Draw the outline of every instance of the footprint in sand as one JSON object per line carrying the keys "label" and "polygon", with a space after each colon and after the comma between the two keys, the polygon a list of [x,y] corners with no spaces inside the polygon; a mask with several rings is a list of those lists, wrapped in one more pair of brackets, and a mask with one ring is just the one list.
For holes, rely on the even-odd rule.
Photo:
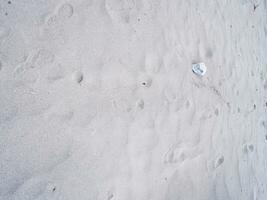
{"label": "footprint in sand", "polygon": [[206,58],[210,59],[214,56],[213,55],[212,49],[209,48],[207,49],[205,54]]}
{"label": "footprint in sand", "polygon": [[162,64],[162,62],[159,57],[155,54],[151,54],[153,53],[149,54],[148,54],[145,59],[145,68],[146,72],[151,74],[156,73],[158,72]]}
{"label": "footprint in sand", "polygon": [[70,18],[71,18],[74,12],[73,6],[72,5],[68,3],[63,3],[65,4],[61,4],[56,11],[48,15],[43,26],[41,28],[40,26],[40,31],[39,36],[42,38],[46,36],[47,35],[51,38],[55,39],[59,37],[60,38],[62,37],[60,31],[61,25],[65,22]]}
{"label": "footprint in sand", "polygon": [[216,116],[219,116],[219,109],[217,107],[214,112]]}
{"label": "footprint in sand", "polygon": [[26,62],[21,63],[14,69],[13,74],[16,78],[17,77],[26,72],[26,70],[30,68],[30,64],[29,63],[25,61]]}
{"label": "footprint in sand", "polygon": [[72,17],[72,16],[74,12],[73,6],[71,4],[67,3],[66,3],[62,5],[58,8],[57,12],[57,16],[59,20],[64,20],[69,18]]}
{"label": "footprint in sand", "polygon": [[71,18],[74,12],[73,6],[70,4],[67,3],[60,5],[55,13],[51,15],[47,18],[45,23],[46,23],[47,26],[53,26],[57,25],[61,22],[67,19]]}
{"label": "footprint in sand", "polygon": [[252,153],[254,150],[254,145],[249,143],[245,144],[243,146],[243,152],[246,153]]}
{"label": "footprint in sand", "polygon": [[53,27],[57,25],[58,23],[58,17],[55,15],[51,15],[53,16],[48,16],[45,21],[45,25],[49,27]]}
{"label": "footprint in sand", "polygon": [[137,101],[136,104],[136,109],[143,110],[144,108],[144,100],[141,99]]}
{"label": "footprint in sand", "polygon": [[190,100],[187,100],[185,104],[186,109],[189,109],[191,105],[191,104]]}
{"label": "footprint in sand", "polygon": [[46,78],[49,82],[53,82],[63,79],[65,75],[65,71],[63,66],[61,65],[50,65],[52,66],[48,67],[47,74],[46,73]]}
{"label": "footprint in sand", "polygon": [[50,183],[49,182],[46,186],[45,190],[50,193],[52,193],[56,192],[57,188],[55,184]]}
{"label": "footprint in sand", "polygon": [[75,83],[81,84],[81,83],[83,80],[83,76],[82,72],[78,71],[77,71],[73,73],[72,76],[73,81],[77,82]]}
{"label": "footprint in sand", "polygon": [[32,65],[33,67],[37,66],[41,66],[41,67],[45,65],[47,65],[53,63],[53,62],[55,58],[54,54],[48,50],[44,49],[40,49],[33,57],[32,61]]}
{"label": "footprint in sand", "polygon": [[51,52],[45,49],[40,49],[32,56],[27,56],[27,58],[16,67],[13,73],[13,75],[17,78],[21,78],[27,82],[34,83],[38,78],[39,77],[38,68],[41,67],[51,64],[54,62],[54,54]]}
{"label": "footprint in sand", "polygon": [[142,87],[148,88],[151,87],[152,83],[152,79],[148,76],[143,74],[143,76],[142,74],[139,78],[139,81]]}
{"label": "footprint in sand", "polygon": [[183,162],[186,158],[186,157],[183,151],[182,151],[178,149],[175,149],[171,150],[167,153],[165,157],[165,161],[163,162],[171,164],[175,163],[179,163]]}
{"label": "footprint in sand", "polygon": [[134,0],[105,0],[105,8],[107,13],[114,22],[117,22],[128,23],[130,19],[130,13],[132,9],[133,9],[135,5],[133,1]]}
{"label": "footprint in sand", "polygon": [[114,195],[113,194],[109,192],[108,195],[107,200],[111,200],[114,199]]}
{"label": "footprint in sand", "polygon": [[177,95],[174,90],[170,88],[166,88],[164,91],[164,96],[169,103],[172,103],[176,101],[177,99]]}
{"label": "footprint in sand", "polygon": [[215,160],[214,167],[215,169],[219,167],[221,164],[222,166],[222,164],[224,161],[224,156],[220,156]]}
{"label": "footprint in sand", "polygon": [[181,163],[188,159],[190,160],[195,158],[200,155],[200,153],[196,147],[189,145],[191,146],[184,145],[181,145],[177,146],[171,147],[165,155],[164,162],[169,164],[180,163]]}
{"label": "footprint in sand", "polygon": [[152,83],[152,79],[148,78],[148,79],[143,80],[141,84],[142,84],[143,87],[149,88],[150,87]]}
{"label": "footprint in sand", "polygon": [[30,54],[26,56],[25,57],[23,61],[19,63],[20,68],[26,68],[24,69],[30,68],[34,68],[39,65],[44,65],[52,63],[54,60],[54,55],[50,52],[49,51],[44,49],[41,49],[34,52],[30,56]]}

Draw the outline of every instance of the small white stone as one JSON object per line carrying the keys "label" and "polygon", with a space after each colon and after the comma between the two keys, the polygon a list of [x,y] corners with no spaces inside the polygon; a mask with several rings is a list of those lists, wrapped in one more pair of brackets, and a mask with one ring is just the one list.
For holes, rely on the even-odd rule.
{"label": "small white stone", "polygon": [[192,64],[192,70],[196,75],[201,76],[202,76],[206,73],[207,69],[204,63],[194,63],[196,64]]}

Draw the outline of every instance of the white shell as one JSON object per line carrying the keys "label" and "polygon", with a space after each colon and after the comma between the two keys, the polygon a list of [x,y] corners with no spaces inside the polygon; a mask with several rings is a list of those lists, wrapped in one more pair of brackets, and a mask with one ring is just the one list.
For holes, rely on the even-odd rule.
{"label": "white shell", "polygon": [[192,70],[196,75],[201,76],[202,76],[206,73],[207,69],[204,63],[194,63],[196,64],[192,64]]}

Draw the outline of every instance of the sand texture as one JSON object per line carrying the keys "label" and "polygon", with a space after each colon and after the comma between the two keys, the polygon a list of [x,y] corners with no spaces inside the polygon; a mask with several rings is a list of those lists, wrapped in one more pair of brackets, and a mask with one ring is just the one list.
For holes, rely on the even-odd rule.
{"label": "sand texture", "polygon": [[[267,200],[267,0],[46,0],[0,0],[0,200]],[[202,77],[192,72],[192,64],[204,62],[208,70]]]}

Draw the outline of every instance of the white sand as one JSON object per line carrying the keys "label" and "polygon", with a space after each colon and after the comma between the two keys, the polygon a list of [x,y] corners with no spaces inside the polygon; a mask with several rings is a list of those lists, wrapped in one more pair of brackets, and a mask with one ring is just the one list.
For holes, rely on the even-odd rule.
{"label": "white sand", "polygon": [[[0,200],[226,200],[267,200],[267,25],[267,0],[104,0],[9,0],[0,0]],[[191,63],[204,62],[207,67],[207,73],[201,78],[192,73]]]}

